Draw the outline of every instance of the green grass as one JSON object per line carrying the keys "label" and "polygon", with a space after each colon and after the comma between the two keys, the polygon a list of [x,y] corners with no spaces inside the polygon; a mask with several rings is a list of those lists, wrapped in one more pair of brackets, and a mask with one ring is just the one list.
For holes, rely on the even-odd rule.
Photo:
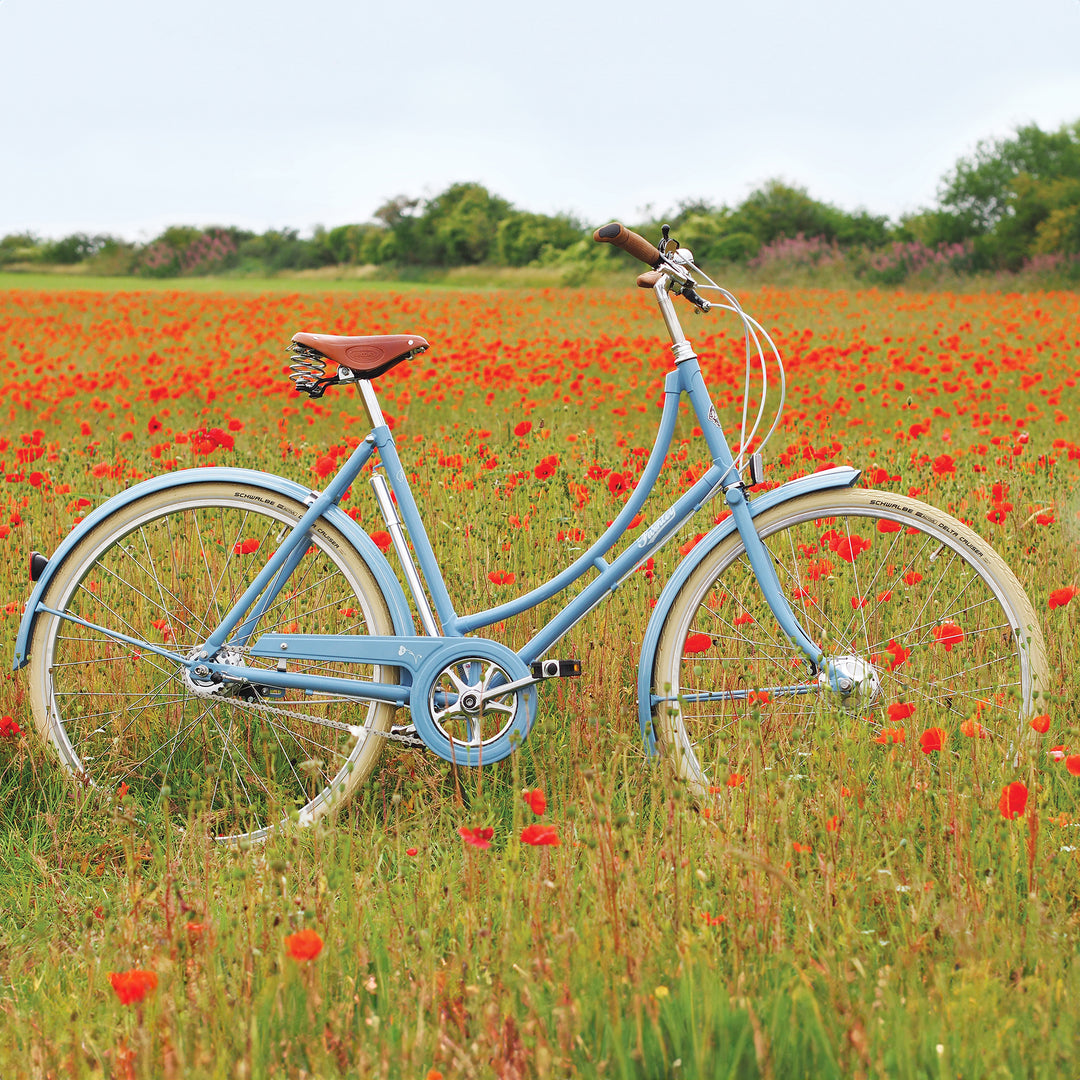
{"label": "green grass", "polygon": [[[902,477],[888,484],[970,517],[1016,570],[1043,620],[1052,659],[1051,733],[1014,769],[1001,739],[954,741],[948,753],[922,755],[914,726],[903,745],[881,746],[850,715],[825,712],[788,738],[748,724],[752,769],[705,814],[639,746],[634,699],[637,650],[658,584],[637,574],[577,629],[564,651],[585,661],[585,676],[542,689],[540,722],[519,754],[481,772],[456,771],[425,753],[395,750],[335,821],[245,850],[216,847],[159,792],[84,791],[68,780],[31,727],[25,669],[0,681],[0,705],[27,733],[0,741],[0,1072],[5,1076],[171,1076],[554,1077],[1056,1077],[1072,1074],[1080,1010],[1080,781],[1045,752],[1053,744],[1077,746],[1078,683],[1073,655],[1080,599],[1050,610],[1049,592],[1079,582],[1077,459],[1068,457],[1079,436],[1073,300],[1048,294],[1031,300],[761,290],[755,313],[782,334],[791,363],[791,423],[766,455],[776,477],[846,460]],[[611,408],[655,399],[656,321],[606,292],[509,299],[410,290],[401,303],[444,341],[435,375],[383,380],[404,456],[453,591],[465,610],[499,598],[486,571],[510,566],[523,584],[568,558],[555,532],[578,527],[594,537],[620,505],[600,480],[581,509],[569,484],[594,460],[619,469],[656,414],[612,414]],[[276,356],[294,318],[342,318],[343,297],[246,307],[177,294],[134,307],[69,295],[24,311],[5,306],[14,375],[0,396],[9,474],[37,424],[52,489],[5,483],[7,534],[0,571],[0,651],[10,656],[26,584],[25,550],[53,547],[69,529],[78,495],[96,503],[172,457],[198,464],[186,443],[153,457],[150,415],[185,429],[242,418],[235,452],[212,459],[316,481],[315,463],[353,427],[345,394],[287,415],[277,367],[263,379],[260,322],[281,314],[264,347]],[[551,380],[529,385],[527,409],[516,387],[485,375],[484,347],[502,351],[517,365],[612,385],[568,402],[552,401]],[[957,414],[925,436],[906,433],[944,400],[935,388],[964,371],[994,419],[985,427]],[[533,817],[520,794],[541,785],[562,844],[533,848],[517,839]],[[140,1005],[121,1005],[107,975],[132,969],[155,971],[159,984]],[[552,450],[562,459],[557,483],[495,487],[511,468],[527,473]],[[1030,787],[1029,813],[1010,822],[997,809],[1003,783],[1020,778]],[[317,930],[325,947],[311,962],[288,957],[284,937],[302,927]],[[1002,526],[987,522],[991,483],[1006,480],[1016,506]],[[709,377],[719,398],[736,382],[716,342]],[[460,827],[492,827],[491,849],[464,846]],[[945,451],[958,459],[955,474],[934,475],[930,461]],[[347,315],[385,318],[381,294]],[[1055,525],[1038,526],[1031,508],[1054,506]],[[479,444],[499,458],[499,470],[482,470]],[[535,431],[518,439],[511,428],[527,412]],[[884,361],[901,340],[905,368]],[[365,501],[363,527],[379,527]],[[1021,417],[1031,441],[1015,442]],[[439,463],[460,450],[464,465]]]}

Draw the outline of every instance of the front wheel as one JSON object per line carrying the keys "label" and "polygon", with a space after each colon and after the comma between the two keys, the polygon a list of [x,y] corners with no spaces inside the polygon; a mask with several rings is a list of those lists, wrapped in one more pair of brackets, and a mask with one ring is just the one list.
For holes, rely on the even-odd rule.
{"label": "front wheel", "polygon": [[653,670],[654,721],[661,748],[700,797],[751,766],[751,748],[763,736],[777,757],[793,746],[823,710],[840,710],[882,741],[900,741],[902,729],[940,729],[943,750],[955,749],[963,736],[1015,739],[1020,725],[1033,711],[1048,682],[1045,644],[1032,606],[1013,573],[992,548],[969,528],[935,508],[906,497],[866,490],[816,492],[765,511],[755,519],[783,588],[804,630],[821,649],[824,669],[815,673],[779,628],[762,595],[737,532],[708,553],[676,596],[660,634]]}
{"label": "front wheel", "polygon": [[[192,482],[140,498],[101,522],[70,553],[45,591],[44,604],[69,616],[38,615],[31,644],[30,694],[35,723],[77,782],[144,806],[164,796],[180,824],[197,818],[210,835],[231,842],[260,839],[284,819],[314,822],[348,794],[374,767],[394,708],[333,695],[276,690],[259,682],[259,670],[275,661],[256,658],[244,647],[226,648],[229,662],[250,667],[251,678],[242,685],[198,686],[183,666],[125,637],[190,658],[229,611],[307,508],[289,497],[249,484]],[[269,632],[328,634],[394,634],[389,607],[371,571],[342,534],[321,519],[311,528],[308,551],[261,616],[249,641]],[[396,683],[396,668],[290,660],[289,671]]]}

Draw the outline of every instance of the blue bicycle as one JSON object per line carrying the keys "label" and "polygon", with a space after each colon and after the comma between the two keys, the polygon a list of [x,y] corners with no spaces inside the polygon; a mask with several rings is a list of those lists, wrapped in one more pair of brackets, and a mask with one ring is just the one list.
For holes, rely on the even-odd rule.
{"label": "blue bicycle", "polygon": [[[122,787],[149,801],[167,794],[171,811],[229,842],[259,839],[286,820],[312,823],[330,811],[370,774],[385,743],[421,746],[462,767],[501,761],[528,738],[537,716],[537,689],[547,680],[580,674],[580,663],[550,655],[570,630],[714,498],[731,510],[689,553],[665,584],[644,634],[637,679],[638,715],[645,748],[662,751],[702,801],[747,764],[750,719],[780,738],[837,711],[884,733],[907,717],[1016,741],[1047,684],[1046,648],[1032,607],[1013,573],[980,537],[940,510],[899,495],[855,488],[857,469],[833,467],[750,497],[763,475],[761,453],[783,410],[783,366],[768,334],[663,231],[660,247],[615,223],[595,233],[649,265],[637,283],[654,294],[672,343],[659,430],[642,476],[617,518],[587,551],[549,581],[495,608],[461,615],[451,599],[371,381],[429,348],[420,336],[343,337],[298,332],[292,346],[295,390],[317,397],[336,384],[356,384],[371,430],[321,492],[264,472],[206,467],[159,476],[114,496],[85,518],[49,559],[32,556],[34,589],[18,632],[15,667],[28,664],[34,722],[78,783],[112,792]],[[743,321],[748,372],[737,455],[730,450],[672,297],[704,312],[716,307]],[[710,469],[617,555],[607,558],[641,510],[663,468],[683,396],[689,399],[713,460]],[[372,540],[338,505],[373,457],[371,484],[403,573],[404,587]],[[518,651],[477,633],[550,599],[590,574],[592,578]],[[781,381],[772,427],[762,436],[770,369]],[[751,370],[759,368],[763,384],[757,417],[748,416]]]}

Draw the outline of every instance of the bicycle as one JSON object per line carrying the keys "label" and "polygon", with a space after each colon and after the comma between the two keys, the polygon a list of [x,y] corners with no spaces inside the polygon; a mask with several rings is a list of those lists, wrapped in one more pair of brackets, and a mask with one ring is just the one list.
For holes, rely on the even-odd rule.
{"label": "bicycle", "polygon": [[[748,497],[763,478],[762,450],[781,418],[785,388],[782,360],[767,333],[663,229],[660,247],[614,222],[593,234],[649,265],[637,284],[653,293],[672,343],[656,442],[635,488],[608,529],[568,567],[516,599],[464,616],[455,610],[372,382],[429,347],[420,335],[341,337],[299,332],[291,343],[294,388],[317,399],[332,385],[356,384],[371,430],[321,491],[266,473],[234,468],[203,468],[159,475],[113,497],[89,514],[49,558],[31,555],[34,587],[18,632],[14,667],[30,664],[29,692],[36,725],[79,784],[155,799],[163,795],[178,818],[201,812],[213,836],[232,843],[262,838],[288,818],[308,825],[332,810],[370,774],[385,742],[425,747],[447,761],[471,767],[502,761],[528,738],[536,718],[538,685],[581,673],[580,663],[547,655],[571,628],[717,496],[730,512],[690,550],[660,593],[643,639],[637,675],[638,717],[645,749],[665,752],[698,799],[708,800],[740,762],[740,722],[759,717],[790,729],[831,708],[869,724],[886,739],[910,713],[1016,742],[1047,685],[1046,649],[1032,606],[1015,576],[984,540],[948,514],[904,496],[854,488],[860,472],[848,465],[829,468]],[[703,312],[717,307],[742,319],[747,368],[738,453],[732,454],[672,298]],[[604,558],[627,532],[661,474],[683,396],[688,398],[712,458],[711,467],[610,561]],[[371,484],[404,577],[404,588],[377,545],[338,504],[373,456]],[[592,571],[596,574],[519,650],[473,634],[554,597]],[[780,394],[771,428],[760,439],[771,366],[780,374]],[[749,429],[750,375],[755,362],[762,374],[761,404]],[[412,724],[394,724],[395,710],[406,707]]]}

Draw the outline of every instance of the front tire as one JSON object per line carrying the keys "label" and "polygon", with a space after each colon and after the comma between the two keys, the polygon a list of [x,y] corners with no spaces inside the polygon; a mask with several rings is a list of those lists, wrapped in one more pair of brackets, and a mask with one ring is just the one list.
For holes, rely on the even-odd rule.
{"label": "front tire", "polygon": [[[250,684],[209,696],[185,678],[185,668],[153,652],[58,616],[41,613],[31,641],[30,696],[36,727],[55,747],[63,765],[79,783],[149,806],[167,792],[169,809],[184,823],[198,818],[208,833],[223,841],[259,840],[287,819],[310,825],[339,804],[374,768],[395,709],[387,704],[288,690],[281,696],[258,682],[258,669],[275,664],[238,649],[235,660],[253,669]],[[198,481],[140,498],[99,523],[70,553],[46,589],[44,604],[109,629],[190,656],[240,596],[308,507],[272,490],[247,484]],[[395,632],[386,599],[362,557],[336,529],[321,519],[311,529],[307,554],[258,623],[249,641],[267,632],[389,635]],[[394,683],[397,669],[338,663],[290,661],[289,670]]]}
{"label": "front tire", "polygon": [[837,710],[866,724],[868,735],[899,740],[901,730],[944,729],[943,749],[957,749],[964,737],[999,737],[1011,745],[1048,684],[1045,645],[1033,608],[1014,574],[992,548],[967,527],[936,508],[902,496],[855,489],[814,493],[766,510],[754,520],[771,554],[781,584],[803,628],[834,663],[833,680],[812,676],[801,655],[779,628],[751,571],[739,533],[732,533],[704,557],[676,596],[659,637],[653,672],[654,722],[661,749],[700,798],[718,792],[731,775],[749,770],[757,734],[767,735],[769,755],[789,753],[822,711]]}

